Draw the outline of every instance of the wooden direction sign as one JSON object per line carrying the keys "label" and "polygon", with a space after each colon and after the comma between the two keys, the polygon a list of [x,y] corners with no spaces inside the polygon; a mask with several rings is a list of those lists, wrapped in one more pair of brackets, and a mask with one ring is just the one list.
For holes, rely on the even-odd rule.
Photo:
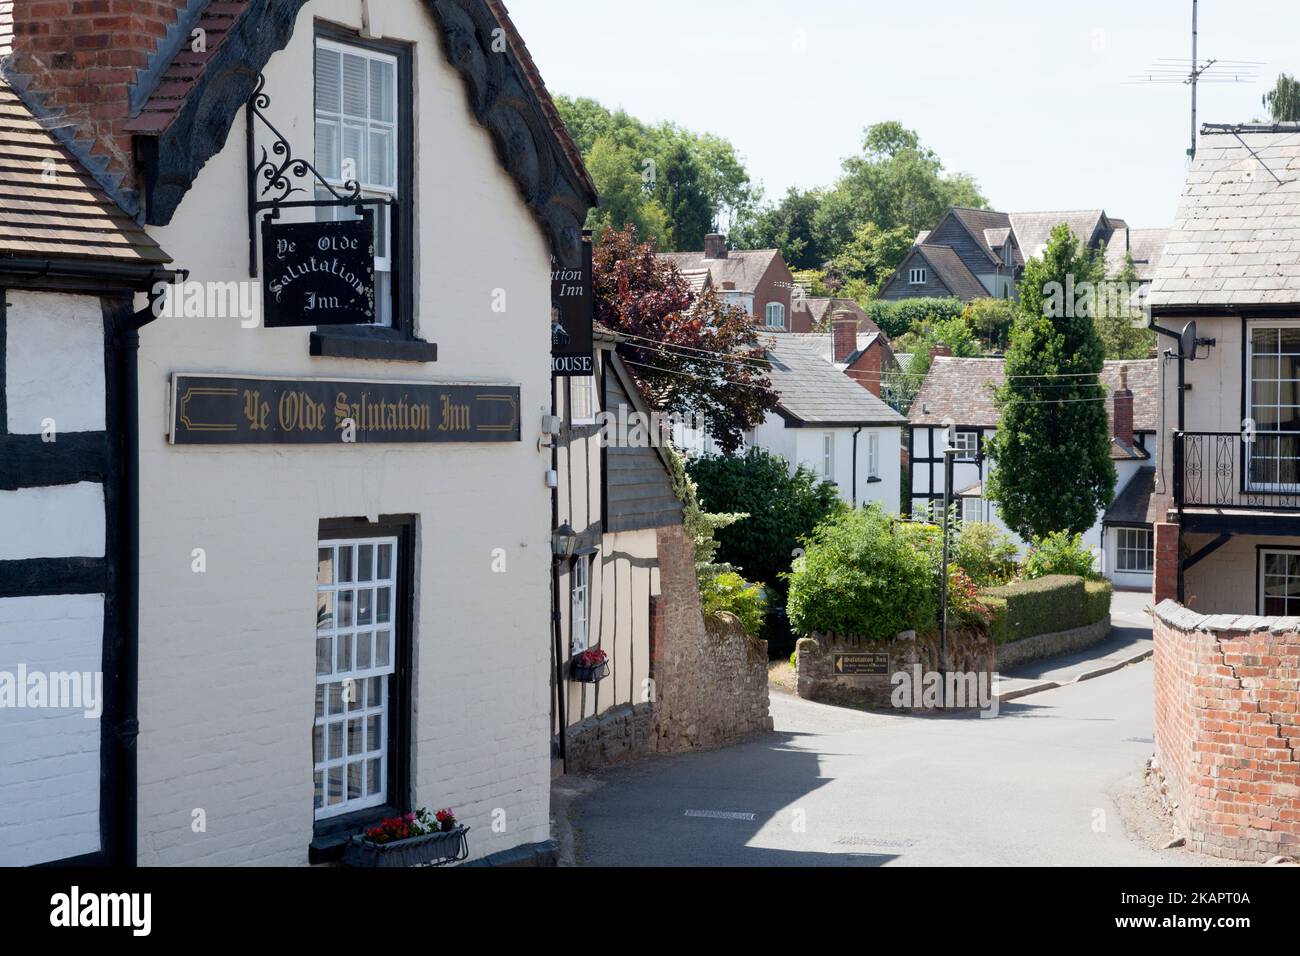
{"label": "wooden direction sign", "polygon": [[862,676],[883,676],[889,674],[889,659],[887,653],[879,652],[870,653],[855,653],[837,654],[833,656],[833,667],[835,675]]}
{"label": "wooden direction sign", "polygon": [[520,440],[520,387],[514,386],[348,381],[324,379],[298,380],[177,374],[172,377],[170,440],[173,444],[322,444],[351,443],[516,442]]}
{"label": "wooden direction sign", "polygon": [[263,323],[265,327],[321,326],[371,324],[375,318],[374,233],[372,212],[364,209],[357,220],[291,223],[280,223],[266,218],[262,224]]}

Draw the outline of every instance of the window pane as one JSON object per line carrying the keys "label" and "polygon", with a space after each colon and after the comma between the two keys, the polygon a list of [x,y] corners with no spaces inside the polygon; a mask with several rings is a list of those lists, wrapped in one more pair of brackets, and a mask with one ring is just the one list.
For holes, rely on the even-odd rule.
{"label": "window pane", "polygon": [[332,805],[342,804],[344,798],[343,791],[343,767],[333,767],[328,772],[328,803]]}
{"label": "window pane", "polygon": [[359,182],[368,182],[365,152],[365,128],[357,124],[345,123],[342,130],[341,169],[340,175],[344,178],[352,178]]}
{"label": "window pane", "polygon": [[369,148],[368,165],[369,175],[366,181],[372,185],[392,188],[396,187],[393,135],[391,131],[372,128],[369,133]]}
{"label": "window pane", "polygon": [[357,581],[362,582],[368,582],[373,580],[374,549],[372,545],[363,545],[358,548],[357,569]]}
{"label": "window pane", "polygon": [[353,625],[354,592],[350,590],[337,592],[336,627],[341,628],[347,628]]}
{"label": "window pane", "polygon": [[332,639],[329,637],[317,638],[317,654],[316,675],[327,675],[331,673],[332,649]]}
{"label": "window pane", "polygon": [[387,580],[392,578],[392,553],[393,549],[392,545],[385,544],[378,547],[378,568],[376,576],[378,580]]}
{"label": "window pane", "polygon": [[359,800],[363,795],[363,762],[359,761],[348,764],[348,800]]}
{"label": "window pane", "polygon": [[352,636],[350,635],[340,635],[337,639],[337,670],[341,673],[345,673],[352,670]]}
{"label": "window pane", "polygon": [[334,592],[318,592],[318,606],[316,620],[318,630],[327,630],[333,627],[334,619]]}
{"label": "window pane", "polygon": [[342,111],[346,116],[363,119],[367,116],[367,64],[365,58],[345,52],[342,56]]}
{"label": "window pane", "polygon": [[319,118],[316,122],[315,135],[315,164],[321,175],[327,179],[341,179],[341,162],[339,152],[339,136],[337,123]]}
{"label": "window pane", "polygon": [[317,110],[336,113],[340,110],[340,53],[336,50],[317,47],[315,54],[315,106]]}
{"label": "window pane", "polygon": [[374,121],[389,123],[395,122],[395,68],[391,61],[375,59],[370,62],[370,107],[369,118]]}
{"label": "window pane", "polygon": [[328,585],[333,583],[333,548],[318,548],[318,577],[317,581],[318,585]]}
{"label": "window pane", "polygon": [[376,667],[387,667],[390,663],[391,639],[389,631],[380,631],[376,633],[375,664]]}
{"label": "window pane", "polygon": [[342,583],[352,582],[353,550],[350,546],[343,546],[338,549],[338,581]]}
{"label": "window pane", "polygon": [[368,761],[368,775],[367,792],[371,794],[381,794],[383,790],[380,770],[381,766],[381,761],[378,757]]}
{"label": "window pane", "polygon": [[370,669],[372,656],[371,651],[373,639],[373,635],[369,634],[358,634],[356,637],[356,667],[358,671]]}

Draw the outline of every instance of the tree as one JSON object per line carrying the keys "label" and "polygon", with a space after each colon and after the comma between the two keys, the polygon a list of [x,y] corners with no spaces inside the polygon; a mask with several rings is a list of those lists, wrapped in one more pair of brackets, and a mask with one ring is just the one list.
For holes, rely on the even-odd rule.
{"label": "tree", "polygon": [[815,190],[803,191],[791,187],[778,204],[768,207],[739,223],[730,236],[738,248],[747,249],[777,248],[791,270],[808,270],[820,268],[827,259],[814,233],[814,220],[821,201],[821,193]]}
{"label": "tree", "polygon": [[1015,305],[1008,299],[987,297],[972,300],[964,307],[963,318],[966,323],[981,340],[985,347],[991,351],[999,352],[1005,349],[1015,315]]}
{"label": "tree", "polygon": [[1125,264],[1117,275],[1104,281],[1092,310],[1094,322],[1107,359],[1142,359],[1147,357],[1155,343],[1156,332],[1148,328],[1142,313],[1132,302],[1132,297],[1139,284],[1136,268],[1131,255],[1126,255]]}
{"label": "tree", "polygon": [[657,200],[646,195],[636,155],[629,147],[621,145],[612,136],[601,136],[595,142],[585,162],[599,193],[599,207],[591,211],[587,225],[598,234],[606,229],[622,230],[630,226],[642,241],[655,240],[671,247],[672,233],[669,217]]}
{"label": "tree", "polygon": [[743,309],[723,304],[711,290],[698,297],[672,264],[657,257],[652,243],[638,241],[633,228],[604,230],[593,252],[595,319],[607,328],[631,337],[618,348],[643,391],[657,409],[682,416],[700,415],[716,444],[728,453],[739,447],[744,432],[758,425],[778,402],[766,373],[767,363],[757,327]]}
{"label": "tree", "polygon": [[1102,260],[1082,246],[1064,223],[1055,228],[1042,257],[1027,262],[1019,290],[1021,296],[1006,359],[1006,381],[996,394],[1001,423],[988,445],[988,453],[995,466],[985,486],[1007,526],[1026,539],[1055,531],[1084,532],[1095,524],[1098,511],[1112,501],[1116,473],[1109,457],[1110,441],[1104,390],[1100,382],[1105,352],[1091,317],[1061,300],[1061,290],[1103,279]]}
{"label": "tree", "polygon": [[705,235],[711,231],[714,223],[714,210],[702,184],[702,173],[698,162],[685,142],[679,140],[672,148],[665,159],[658,178],[661,203],[672,224],[672,240],[675,249],[702,249]]}
{"label": "tree", "polygon": [[874,222],[867,222],[857,228],[852,237],[831,260],[828,272],[828,284],[835,285],[840,294],[864,303],[873,299],[895,271],[913,245],[915,233],[906,226],[898,226],[888,230],[882,229]]}
{"label": "tree", "polygon": [[1262,97],[1262,104],[1268,108],[1275,123],[1292,122],[1300,121],[1300,82],[1290,75],[1283,73],[1278,77],[1274,88]]}

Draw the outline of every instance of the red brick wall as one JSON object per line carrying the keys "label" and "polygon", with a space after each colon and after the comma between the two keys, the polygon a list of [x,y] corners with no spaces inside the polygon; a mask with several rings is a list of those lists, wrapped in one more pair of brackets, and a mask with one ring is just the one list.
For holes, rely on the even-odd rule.
{"label": "red brick wall", "polygon": [[1178,803],[1175,813],[1191,849],[1214,856],[1259,862],[1276,855],[1300,856],[1300,634],[1293,630],[1275,633],[1267,629],[1270,619],[1240,619],[1256,630],[1234,630],[1231,617],[1207,618],[1170,601],[1159,605],[1154,621],[1155,735],[1158,763],[1173,799]]}
{"label": "red brick wall", "polygon": [[122,129],[129,118],[129,89],[170,26],[177,22],[177,12],[186,5],[184,0],[13,0],[13,68],[16,73],[33,76],[32,91],[44,95],[47,107],[64,111],[63,119],[79,127],[79,136],[94,140],[93,153],[108,158],[110,172],[128,172],[132,166],[131,136]]}
{"label": "red brick wall", "polygon": [[885,351],[877,340],[845,371],[849,376],[877,397],[881,396],[881,382],[884,369]]}
{"label": "red brick wall", "polygon": [[796,313],[792,310],[792,296],[793,276],[779,253],[773,259],[766,272],[754,288],[753,311],[754,320],[762,327],[766,320],[766,305],[770,302],[780,302],[785,306],[786,331],[811,331],[811,315],[806,309]]}
{"label": "red brick wall", "polygon": [[1165,600],[1177,600],[1177,586],[1179,555],[1181,545],[1179,525],[1169,523],[1157,522],[1154,526],[1154,543],[1153,603],[1157,604]]}

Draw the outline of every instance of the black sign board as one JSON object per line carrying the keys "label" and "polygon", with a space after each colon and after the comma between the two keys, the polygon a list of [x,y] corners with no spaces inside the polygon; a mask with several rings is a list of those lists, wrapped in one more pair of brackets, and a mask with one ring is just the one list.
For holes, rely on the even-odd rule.
{"label": "black sign board", "polygon": [[839,654],[833,655],[833,667],[835,675],[866,676],[883,676],[889,674],[889,661],[887,653],[875,652],[873,653],[859,653]]}
{"label": "black sign board", "polygon": [[321,444],[350,443],[516,442],[520,440],[520,389],[516,386],[454,385],[427,383],[291,380],[174,374],[173,379],[170,440],[176,444]]}
{"label": "black sign board", "polygon": [[263,325],[270,327],[356,325],[373,323],[375,315],[374,242],[373,211],[361,210],[357,220],[295,223],[281,223],[269,218],[262,221]]}
{"label": "black sign board", "polygon": [[565,268],[552,256],[552,301],[551,305],[552,367],[554,374],[561,376],[593,375],[593,320],[594,316],[592,246],[588,238],[582,240],[582,263],[580,268]]}

